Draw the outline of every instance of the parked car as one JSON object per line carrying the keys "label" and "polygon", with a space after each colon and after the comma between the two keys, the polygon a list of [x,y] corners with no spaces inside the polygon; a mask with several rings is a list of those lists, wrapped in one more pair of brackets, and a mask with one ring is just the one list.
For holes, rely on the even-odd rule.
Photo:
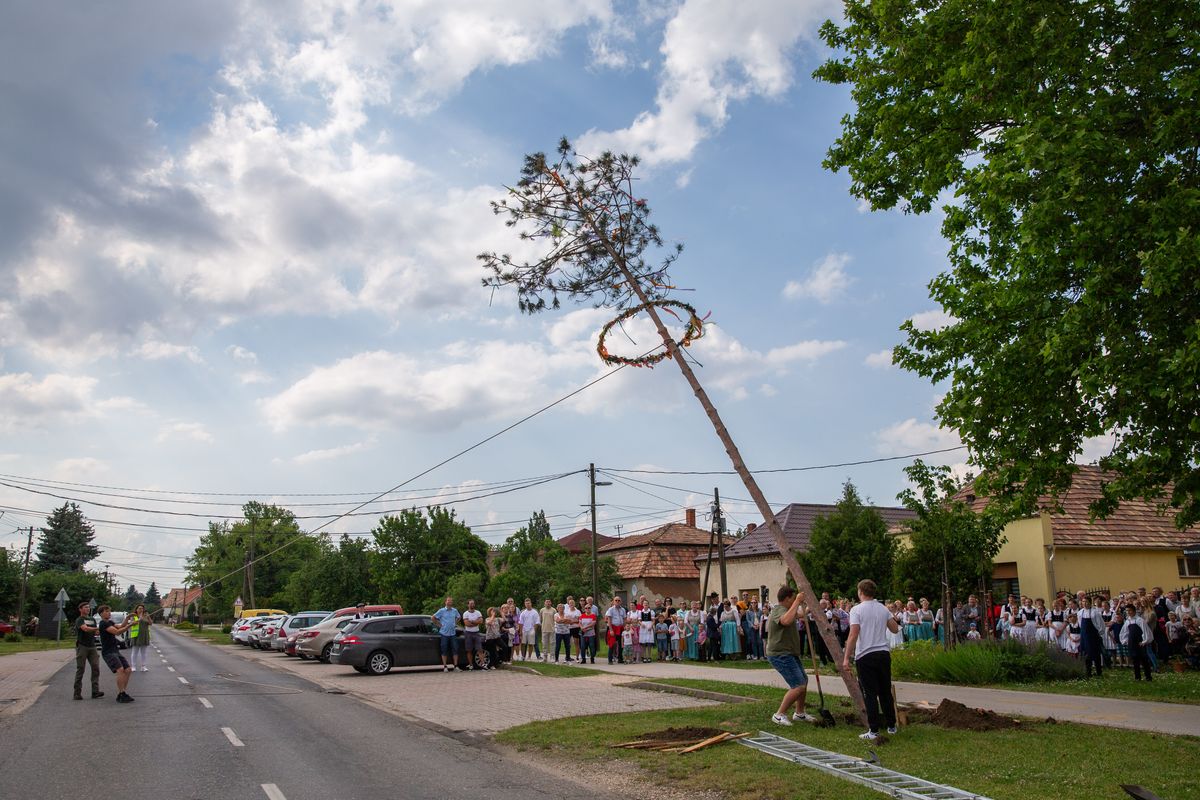
{"label": "parked car", "polygon": [[[119,626],[123,624],[127,615],[126,612],[118,611],[110,611],[109,623]],[[128,647],[130,643],[129,631],[126,631],[116,637],[118,641],[118,646],[123,649]],[[100,613],[93,614],[93,624],[99,627],[103,620]],[[97,649],[100,647],[100,637],[97,635],[95,640]]]}
{"label": "parked car", "polygon": [[273,625],[283,618],[279,617],[261,617],[253,620],[246,636],[247,644],[253,648],[259,648],[261,640],[266,633],[267,628],[270,627],[273,633]]}
{"label": "parked car", "polygon": [[[442,666],[440,651],[440,635],[425,615],[402,615],[390,617],[355,621],[334,637],[330,651],[330,663],[351,666],[359,672],[375,675],[387,674],[393,667],[429,667]],[[456,637],[457,650],[454,664],[460,668],[465,668],[464,637]],[[488,654],[484,650],[476,654],[475,665],[482,668],[490,666]]]}
{"label": "parked car", "polygon": [[231,640],[235,643],[243,645],[248,645],[248,639],[249,631],[254,622],[254,618],[236,619],[231,628]]}
{"label": "parked car", "polygon": [[329,652],[334,636],[350,623],[356,621],[350,616],[333,616],[315,625],[298,632],[295,645],[296,655],[303,660],[315,658],[327,663],[329,659]]}
{"label": "parked car", "polygon": [[274,637],[265,649],[271,649],[277,651],[286,651],[286,646],[289,638],[300,630],[316,624],[328,617],[330,612],[324,611],[306,611],[284,617],[276,627]]}
{"label": "parked car", "polygon": [[[402,606],[394,604],[377,604],[364,606],[364,614],[369,617],[398,615],[402,615],[405,613]],[[343,608],[334,612],[333,616],[339,617],[343,616],[354,615],[358,612],[357,606]]]}
{"label": "parked car", "polygon": [[0,621],[0,635],[6,635],[15,632],[16,630],[15,626],[11,623]]}

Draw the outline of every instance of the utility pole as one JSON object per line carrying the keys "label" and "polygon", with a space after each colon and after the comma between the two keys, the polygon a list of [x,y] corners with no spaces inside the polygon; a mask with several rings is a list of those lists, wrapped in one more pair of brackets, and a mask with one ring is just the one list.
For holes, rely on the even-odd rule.
{"label": "utility pole", "polygon": [[596,486],[612,486],[611,482],[604,481],[596,482],[594,463],[590,463],[588,469],[590,488],[590,513],[591,535],[591,574],[592,596],[595,603],[599,605],[600,599],[598,588],[598,560],[597,547],[598,541],[596,507]]}
{"label": "utility pole", "polygon": [[723,600],[728,597],[728,588],[723,536],[726,530],[725,521],[721,511],[719,495],[719,489],[714,486],[713,515],[713,523],[716,534],[721,586],[721,595]]}
{"label": "utility pole", "polygon": [[31,525],[28,529],[28,535],[27,546],[23,568],[22,580],[19,595],[18,612],[17,633],[23,633],[24,609],[25,600],[27,592],[27,585],[32,543],[34,529]]}
{"label": "utility pole", "polygon": [[254,545],[255,523],[255,518],[252,514],[250,518],[250,529],[249,552],[247,566],[248,594],[251,608],[257,608],[254,592]]}

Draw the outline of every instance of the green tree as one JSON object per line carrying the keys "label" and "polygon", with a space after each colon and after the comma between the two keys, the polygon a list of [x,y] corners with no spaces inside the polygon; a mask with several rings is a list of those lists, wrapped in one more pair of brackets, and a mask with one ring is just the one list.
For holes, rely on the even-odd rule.
{"label": "green tree", "polygon": [[497,605],[498,601],[489,601],[485,595],[485,588],[488,582],[488,575],[484,572],[460,572],[450,577],[444,590],[427,599],[424,605],[426,609],[435,608],[443,603],[446,596],[454,597],[457,606],[460,610],[465,608],[467,599],[474,599],[478,608],[483,611],[489,605]]}
{"label": "green tree", "polygon": [[249,553],[253,547],[253,597],[243,596],[247,606],[252,600],[260,607],[278,607],[287,602],[287,583],[292,573],[316,556],[320,548],[315,539],[302,533],[291,511],[253,501],[243,505],[243,519],[232,522],[211,523],[187,562],[188,573],[186,581],[189,586],[205,585],[201,609],[207,614],[230,615],[237,596],[242,595]]}
{"label": "green tree", "polygon": [[112,604],[113,599],[109,594],[102,575],[97,573],[80,570],[43,570],[30,576],[25,615],[27,616],[40,614],[41,603],[53,603],[60,589],[65,589],[70,599],[64,605],[64,611],[68,620],[72,620],[77,616],[76,609],[79,602],[95,599],[98,604]]}
{"label": "green tree", "polygon": [[161,605],[162,599],[155,582],[152,581],[145,595],[143,602],[149,607],[158,607]]}
{"label": "green tree", "polygon": [[1200,5],[1192,0],[1093,0],[1076,3],[958,0],[846,0],[844,28],[826,22],[821,35],[837,53],[815,73],[820,80],[849,85],[856,105],[824,164],[849,171],[853,194],[884,210],[901,203],[906,211],[925,213],[942,203],[951,268],[930,282],[931,295],[950,316],[950,323],[933,331],[903,324],[908,340],[893,353],[900,366],[949,386],[937,410],[942,423],[957,430],[983,472],[978,489],[1017,512],[1030,509],[1041,493],[1066,489],[1086,438],[1116,433],[1115,447],[1099,464],[1115,470],[1093,510],[1108,514],[1123,498],[1158,497],[1174,507],[1181,528],[1200,520],[1200,335],[1193,310],[1200,307],[1200,227],[1200,117],[1194,107],[1200,92]]}
{"label": "green tree", "polygon": [[834,511],[814,520],[810,537],[809,550],[798,557],[815,590],[819,592],[827,591],[834,597],[854,597],[858,581],[868,577],[878,584],[881,597],[886,597],[891,588],[895,553],[895,543],[882,516],[876,509],[864,505],[856,488],[850,481],[846,481]]}
{"label": "green tree", "polygon": [[101,550],[92,543],[95,531],[93,527],[76,504],[68,502],[53,511],[47,518],[47,525],[42,528],[36,555],[36,562],[32,567],[34,571],[55,570],[80,571],[90,561],[98,556]]}
{"label": "green tree", "polygon": [[425,604],[444,591],[451,577],[462,572],[487,573],[488,545],[455,517],[455,511],[435,506],[425,511],[416,508],[403,510],[398,516],[384,516],[372,531],[374,537],[375,573],[382,598],[399,602],[410,613],[430,612],[435,609]]}
{"label": "green tree", "polygon": [[372,556],[368,541],[343,534],[335,547],[327,536],[321,535],[317,541],[318,552],[292,573],[288,580],[286,595],[288,609],[320,609],[335,610],[362,602],[372,603],[377,601],[379,593],[375,585],[372,569]]}
{"label": "green tree", "polygon": [[[568,594],[583,597],[591,593],[590,555],[572,555],[553,539],[543,510],[531,515],[529,523],[507,538],[496,556],[496,573],[489,581],[486,594],[489,603],[497,604],[512,596],[519,604],[528,596],[540,607],[540,600],[548,598],[560,603]],[[609,594],[621,584],[615,560],[609,556],[598,559],[598,584],[601,595]]]}
{"label": "green tree", "polygon": [[928,465],[919,459],[904,471],[915,488],[907,488],[897,496],[905,506],[917,514],[917,518],[906,522],[905,527],[910,534],[908,545],[901,548],[896,561],[896,584],[900,592],[908,596],[928,598],[934,606],[943,606],[943,575],[951,592],[950,603],[978,591],[982,582],[991,579],[993,561],[1003,543],[1001,517],[992,511],[976,513],[959,491],[972,484],[970,479],[960,482],[954,478],[949,467]]}
{"label": "green tree", "polygon": [[23,553],[15,549],[2,548],[0,552],[0,617],[5,618],[9,615],[15,614],[17,610],[22,572],[22,565]]}
{"label": "green tree", "polygon": [[132,610],[140,603],[144,603],[144,596],[137,589],[135,585],[130,584],[123,597],[124,606],[128,610]]}

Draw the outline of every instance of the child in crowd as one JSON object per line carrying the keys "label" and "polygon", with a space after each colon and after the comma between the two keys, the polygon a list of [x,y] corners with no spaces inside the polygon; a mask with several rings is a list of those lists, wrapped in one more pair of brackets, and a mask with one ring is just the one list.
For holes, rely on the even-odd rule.
{"label": "child in crowd", "polygon": [[969,641],[979,641],[981,637],[977,629],[977,624],[973,622],[969,624],[969,628],[965,638]]}
{"label": "child in crowd", "polygon": [[1081,627],[1077,615],[1073,613],[1069,615],[1066,629],[1067,633],[1063,649],[1069,654],[1076,656],[1079,654],[1082,635]]}
{"label": "child in crowd", "polygon": [[669,659],[671,655],[671,650],[669,628],[664,615],[660,614],[656,617],[655,628],[656,656],[658,661],[665,661]]}
{"label": "child in crowd", "polygon": [[672,621],[668,628],[668,632],[670,639],[672,654],[672,661],[679,662],[682,658],[682,647],[681,626],[678,621]]}
{"label": "child in crowd", "polygon": [[638,650],[635,654],[635,660],[640,657],[641,663],[651,663],[650,652],[651,648],[654,644],[654,623],[653,618],[644,618],[640,619],[639,630],[639,646]]}
{"label": "child in crowd", "polygon": [[636,641],[636,637],[634,637],[631,626],[627,625],[623,629],[621,637],[622,655],[625,663],[631,663],[635,657],[634,645]]}

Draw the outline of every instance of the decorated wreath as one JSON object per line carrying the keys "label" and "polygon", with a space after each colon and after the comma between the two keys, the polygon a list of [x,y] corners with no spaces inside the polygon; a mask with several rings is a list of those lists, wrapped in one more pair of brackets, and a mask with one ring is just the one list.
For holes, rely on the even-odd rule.
{"label": "decorated wreath", "polygon": [[675,308],[685,311],[688,317],[683,337],[675,343],[680,347],[688,347],[694,341],[703,336],[703,321],[693,306],[683,302],[671,300],[656,300],[629,308],[607,323],[600,332],[597,347],[597,353],[606,364],[620,364],[637,367],[651,367],[666,358],[672,358],[670,349],[634,358],[630,358],[614,355],[609,352],[606,345],[606,338],[613,327],[622,323],[644,310],[653,307],[662,308],[677,318],[681,317],[670,309]]}

